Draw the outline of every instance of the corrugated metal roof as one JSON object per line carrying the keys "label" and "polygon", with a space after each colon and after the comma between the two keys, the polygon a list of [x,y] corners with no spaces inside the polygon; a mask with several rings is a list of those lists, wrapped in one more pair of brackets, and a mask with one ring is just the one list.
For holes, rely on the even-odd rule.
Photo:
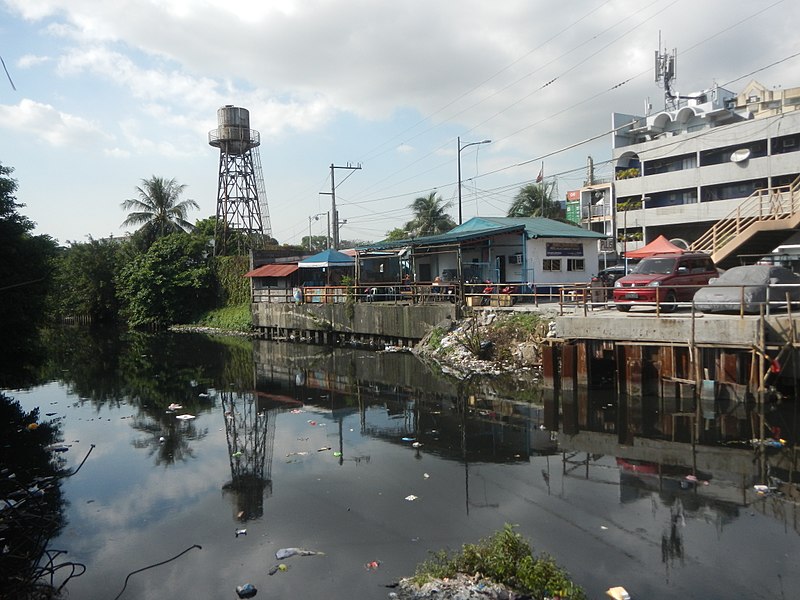
{"label": "corrugated metal roof", "polygon": [[606,238],[606,235],[588,230],[577,226],[546,218],[488,217],[474,217],[466,222],[443,234],[401,240],[378,242],[359,249],[382,249],[409,246],[417,247],[422,246],[433,246],[451,244],[518,231],[524,231],[527,239],[542,238],[582,238],[597,239]]}
{"label": "corrugated metal roof", "polygon": [[294,263],[288,264],[278,264],[272,263],[257,268],[245,274],[245,277],[286,277],[298,270],[298,265]]}

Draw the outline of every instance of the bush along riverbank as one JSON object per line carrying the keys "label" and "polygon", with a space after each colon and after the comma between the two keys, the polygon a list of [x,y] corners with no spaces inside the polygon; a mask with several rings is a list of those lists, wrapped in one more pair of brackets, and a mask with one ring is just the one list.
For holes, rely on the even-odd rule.
{"label": "bush along riverbank", "polygon": [[452,324],[450,328],[444,325],[435,327],[413,350],[421,358],[435,362],[443,372],[463,380],[473,374],[492,375],[514,374],[521,379],[539,378],[541,362],[541,345],[551,329],[551,320],[546,314],[531,312],[503,312],[481,311]]}
{"label": "bush along riverbank", "polygon": [[459,552],[451,554],[444,551],[434,553],[431,559],[419,565],[414,576],[401,580],[394,591],[388,596],[401,600],[524,600],[586,600],[585,592],[571,581],[569,574],[555,563],[552,558],[546,555],[535,556],[529,543],[507,523],[504,529],[476,544],[465,544]]}

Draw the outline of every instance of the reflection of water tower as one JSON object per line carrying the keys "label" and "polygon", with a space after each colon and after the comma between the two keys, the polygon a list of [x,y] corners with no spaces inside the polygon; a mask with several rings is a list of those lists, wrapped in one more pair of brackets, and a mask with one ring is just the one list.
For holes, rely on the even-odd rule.
{"label": "reflection of water tower", "polygon": [[263,247],[265,238],[272,238],[271,227],[258,146],[260,145],[260,136],[258,131],[250,129],[248,109],[227,105],[217,109],[218,128],[209,132],[209,144],[220,149],[219,172],[215,234],[216,254],[223,254],[231,244],[248,244],[249,248],[239,247],[239,251]]}
{"label": "reflection of water tower", "polygon": [[234,516],[241,521],[262,517],[263,513],[264,492],[271,493],[271,470],[274,440],[276,415],[274,410],[268,410],[259,406],[259,402],[253,394],[238,394],[228,391],[221,393],[232,480],[223,486],[223,494],[232,494],[235,503]]}

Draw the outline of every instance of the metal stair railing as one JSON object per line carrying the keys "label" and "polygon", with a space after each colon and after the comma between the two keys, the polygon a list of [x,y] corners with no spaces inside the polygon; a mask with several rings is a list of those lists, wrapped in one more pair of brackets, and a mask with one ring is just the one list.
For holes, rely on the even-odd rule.
{"label": "metal stair railing", "polygon": [[800,213],[800,176],[792,184],[756,190],[749,197],[744,200],[728,215],[717,222],[694,242],[690,246],[690,250],[713,254],[720,251],[724,246],[755,223],[766,221],[777,221],[787,219]]}

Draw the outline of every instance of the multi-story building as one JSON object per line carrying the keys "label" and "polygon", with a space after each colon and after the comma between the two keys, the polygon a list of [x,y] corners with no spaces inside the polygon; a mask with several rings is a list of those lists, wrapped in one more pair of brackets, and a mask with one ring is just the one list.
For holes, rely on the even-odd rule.
{"label": "multi-story building", "polygon": [[[589,185],[580,191],[583,224],[616,239],[616,253],[636,248],[663,234],[672,241],[688,247],[720,220],[729,219],[746,200],[767,190],[789,186],[800,173],[800,88],[770,90],[752,80],[739,95],[719,87],[673,99],[673,107],[643,116],[614,113],[612,119],[612,160],[615,176],[613,182]],[[776,246],[790,236],[790,231]]]}

